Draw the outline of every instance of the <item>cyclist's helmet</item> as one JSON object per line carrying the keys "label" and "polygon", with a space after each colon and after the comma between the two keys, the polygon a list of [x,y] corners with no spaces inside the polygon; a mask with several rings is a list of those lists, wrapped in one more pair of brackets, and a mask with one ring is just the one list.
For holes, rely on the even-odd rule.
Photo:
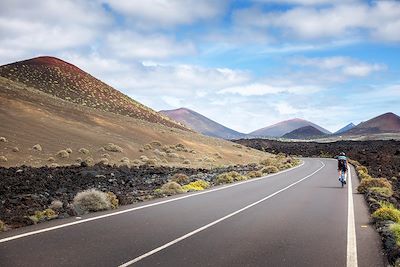
{"label": "cyclist's helmet", "polygon": [[345,156],[345,152],[342,152],[341,151],[340,156]]}

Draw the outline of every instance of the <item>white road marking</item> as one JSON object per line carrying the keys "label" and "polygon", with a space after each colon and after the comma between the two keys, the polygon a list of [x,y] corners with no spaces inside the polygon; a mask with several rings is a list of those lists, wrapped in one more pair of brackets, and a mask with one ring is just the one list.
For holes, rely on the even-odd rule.
{"label": "white road marking", "polygon": [[300,165],[274,174],[270,174],[270,175],[252,179],[217,188],[204,191],[179,197],[161,201],[154,203],[141,206],[124,210],[113,212],[98,216],[67,223],[54,226],[21,234],[0,239],[0,243],[2,243],[21,238],[46,232],[51,231],[70,226],[88,222],[122,214],[134,211],[164,204],[184,199],[221,190],[224,190],[233,187],[267,178],[287,172],[298,168],[304,165],[304,160]]}
{"label": "white road marking", "polygon": [[351,168],[349,168],[348,175],[348,212],[347,233],[347,259],[346,266],[349,267],[358,267],[357,256],[356,234],[355,227],[354,210],[353,199],[352,189],[351,176]]}
{"label": "white road marking", "polygon": [[173,245],[206,229],[216,224],[225,220],[242,212],[264,201],[286,190],[303,181],[312,176],[318,172],[326,166],[322,161],[319,162],[323,165],[321,167],[312,173],[293,183],[261,199],[238,210],[223,217],[193,231],[182,236],[163,245],[150,251],[123,264],[119,265],[119,267],[124,267],[129,266],[137,262],[158,252]]}

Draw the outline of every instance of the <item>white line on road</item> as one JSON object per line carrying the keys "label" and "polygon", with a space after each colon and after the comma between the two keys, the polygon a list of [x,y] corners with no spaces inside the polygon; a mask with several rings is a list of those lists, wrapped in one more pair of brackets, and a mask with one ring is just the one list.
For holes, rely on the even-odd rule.
{"label": "white line on road", "polygon": [[347,234],[347,262],[346,266],[349,267],[358,267],[357,258],[356,234],[355,227],[354,211],[353,198],[352,188],[351,177],[351,168],[350,166],[348,173],[348,213]]}
{"label": "white line on road", "polygon": [[29,232],[1,239],[0,238],[0,243],[6,242],[17,239],[46,232],[51,231],[70,226],[88,222],[100,219],[130,212],[151,207],[168,203],[188,198],[217,191],[227,189],[233,187],[267,178],[287,172],[298,168],[304,165],[304,160],[300,165],[277,173],[266,176],[245,181],[236,183],[229,185],[212,189],[175,198],[165,200],[141,206],[123,210],[110,213],[77,221],[72,222],[58,225],[47,228],[42,229]]}
{"label": "white line on road", "polygon": [[321,167],[312,173],[293,183],[261,199],[238,210],[223,217],[195,230],[180,237],[165,244],[146,253],[127,262],[120,265],[119,267],[124,267],[129,266],[139,261],[156,253],[181,241],[202,231],[214,225],[227,219],[248,209],[274,196],[290,188],[299,183],[312,176],[321,170],[326,165],[321,161],[319,162],[323,165]]}

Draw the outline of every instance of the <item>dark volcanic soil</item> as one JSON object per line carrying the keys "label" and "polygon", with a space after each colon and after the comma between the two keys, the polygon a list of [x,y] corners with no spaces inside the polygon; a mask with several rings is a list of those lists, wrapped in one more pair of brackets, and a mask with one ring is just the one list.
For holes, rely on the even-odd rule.
{"label": "dark volcanic soil", "polygon": [[346,153],[351,159],[359,161],[363,165],[367,167],[371,175],[375,177],[384,177],[388,178],[395,177],[400,177],[400,141],[389,140],[381,141],[377,140],[373,141],[341,141],[329,143],[303,142],[282,142],[273,140],[259,139],[242,139],[235,142],[257,149],[264,150],[267,152],[276,153],[280,152],[292,155],[300,155],[306,157],[333,157],[342,151]]}
{"label": "dark volcanic soil", "polygon": [[71,203],[77,192],[91,188],[95,188],[105,192],[110,191],[116,195],[121,205],[129,204],[146,200],[154,197],[154,189],[158,188],[176,173],[183,173],[189,176],[190,180],[202,179],[211,182],[215,176],[223,172],[230,171],[246,172],[256,169],[255,165],[229,167],[210,170],[206,169],[198,169],[142,166],[138,167],[116,167],[98,164],[98,165],[86,167],[74,166],[52,168],[48,167],[35,168],[29,167],[0,168],[0,218],[10,227],[14,228],[32,224],[31,220],[26,216],[33,215],[35,211],[41,211],[47,208],[53,200],[59,200],[63,202],[63,207],[58,217],[64,217],[75,215],[73,209],[68,209],[68,203]]}

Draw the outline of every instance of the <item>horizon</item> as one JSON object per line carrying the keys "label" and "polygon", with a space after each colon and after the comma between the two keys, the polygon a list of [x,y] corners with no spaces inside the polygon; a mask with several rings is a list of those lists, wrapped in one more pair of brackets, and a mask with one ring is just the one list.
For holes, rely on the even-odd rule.
{"label": "horizon", "polygon": [[400,5],[399,1],[327,1],[289,0],[280,2],[273,0],[235,1],[168,1],[163,5],[156,1],[136,2],[121,2],[109,0],[80,2],[68,1],[48,2],[4,1],[0,2],[0,18],[2,22],[0,40],[0,65],[44,55],[50,55],[71,63],[136,100],[158,111],[186,107],[236,131],[246,133],[296,117],[310,121],[332,132],[336,131],[350,123],[357,124],[388,112],[400,114],[400,63],[399,59]]}

